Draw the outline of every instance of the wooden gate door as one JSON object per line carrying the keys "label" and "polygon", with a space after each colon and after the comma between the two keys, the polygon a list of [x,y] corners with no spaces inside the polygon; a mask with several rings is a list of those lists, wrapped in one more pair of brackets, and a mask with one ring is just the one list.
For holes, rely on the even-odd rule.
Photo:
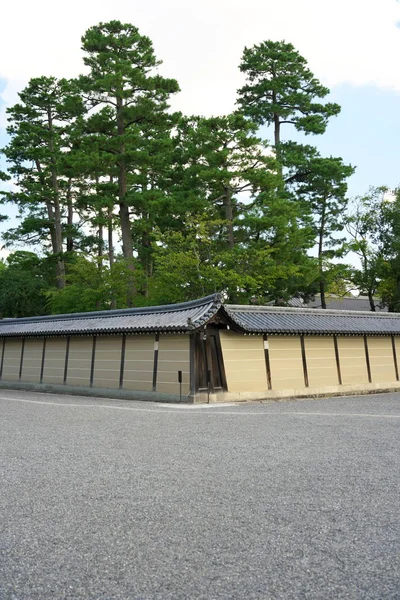
{"label": "wooden gate door", "polygon": [[219,336],[219,330],[209,328],[203,333],[196,334],[195,339],[195,361],[196,383],[196,391],[205,392],[209,390],[212,393],[220,391],[226,391],[227,387],[221,347]]}

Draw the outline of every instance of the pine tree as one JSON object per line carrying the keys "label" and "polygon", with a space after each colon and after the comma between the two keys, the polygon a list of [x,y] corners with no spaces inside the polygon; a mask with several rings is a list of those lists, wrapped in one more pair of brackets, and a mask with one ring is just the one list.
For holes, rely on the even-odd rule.
{"label": "pine tree", "polygon": [[146,149],[144,142],[149,128],[153,131],[158,126],[165,127],[165,121],[169,119],[167,112],[169,96],[179,90],[176,80],[164,78],[157,74],[157,68],[161,63],[156,59],[151,41],[148,37],[140,35],[136,27],[116,21],[111,21],[90,28],[82,38],[82,48],[85,52],[84,63],[90,70],[89,74],[80,77],[79,83],[88,105],[96,111],[91,118],[92,131],[100,152],[109,155],[113,174],[115,170],[118,189],[117,194],[123,253],[132,275],[128,297],[128,305],[134,304],[135,286],[133,274],[135,267],[131,216],[136,200],[135,191],[132,187],[132,177],[136,176]]}
{"label": "pine tree", "polygon": [[9,123],[7,130],[12,140],[2,151],[9,163],[9,172],[16,180],[16,189],[2,192],[3,200],[17,204],[23,219],[20,227],[14,232],[10,232],[9,240],[16,236],[30,242],[50,242],[52,253],[56,260],[57,270],[57,287],[61,288],[65,286],[64,242],[63,221],[68,193],[68,178],[64,173],[68,134],[72,123],[84,110],[76,89],[72,83],[64,79],[58,80],[52,76],[32,79],[24,90],[19,94],[21,102],[8,109]]}

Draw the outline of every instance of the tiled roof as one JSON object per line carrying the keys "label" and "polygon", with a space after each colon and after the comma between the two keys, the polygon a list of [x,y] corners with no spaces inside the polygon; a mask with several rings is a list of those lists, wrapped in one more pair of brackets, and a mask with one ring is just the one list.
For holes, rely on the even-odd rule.
{"label": "tiled roof", "polygon": [[0,337],[15,337],[100,334],[173,332],[184,333],[200,329],[219,315],[233,330],[251,334],[269,333],[274,334],[309,334],[326,335],[330,334],[353,335],[374,335],[391,334],[400,335],[400,314],[329,310],[302,308],[263,306],[223,305],[220,294],[214,294],[204,298],[180,304],[74,314],[0,320]]}
{"label": "tiled roof", "polygon": [[374,335],[391,334],[400,335],[400,313],[384,313],[378,314],[373,312],[351,311],[341,311],[317,309],[312,310],[305,308],[291,308],[264,306],[257,306],[225,305],[224,309],[233,321],[248,333],[323,334],[361,335],[363,334]]}
{"label": "tiled roof", "polygon": [[211,319],[218,311],[221,305],[221,297],[218,293],[197,300],[180,304],[141,308],[137,308],[50,316],[0,320],[0,337],[56,335],[79,335],[96,333],[187,332],[201,327]]}
{"label": "tiled roof", "polygon": [[[326,301],[327,309],[357,311],[370,311],[370,304],[367,296],[361,296],[355,297],[349,296],[343,297],[327,296]],[[293,297],[288,301],[288,305],[292,307],[307,308],[321,308],[321,302],[320,295],[316,295],[314,299],[307,302],[305,302],[300,298]],[[381,306],[378,298],[374,298],[376,312],[388,312],[387,307]]]}

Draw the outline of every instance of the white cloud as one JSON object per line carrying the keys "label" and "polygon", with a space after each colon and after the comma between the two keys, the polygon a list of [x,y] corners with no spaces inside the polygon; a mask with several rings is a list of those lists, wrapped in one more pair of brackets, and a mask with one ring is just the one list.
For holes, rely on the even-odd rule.
{"label": "white cloud", "polygon": [[236,89],[241,85],[241,76],[237,68],[243,48],[268,39],[291,41],[308,60],[311,68],[322,81],[330,86],[346,82],[356,85],[370,84],[400,91],[400,71],[397,64],[400,53],[400,30],[395,26],[400,20],[400,4],[393,0],[246,0],[121,0],[117,3],[103,0],[71,0],[62,8],[51,0],[22,1],[6,4],[2,10],[2,33],[0,37],[0,75],[9,81],[4,96],[7,103],[15,102],[17,93],[31,77],[43,75],[75,76],[82,70],[80,37],[88,27],[102,21],[116,19],[134,24],[153,40],[157,54],[164,62],[161,73],[178,78],[182,91],[174,105],[184,111],[207,114],[228,112],[233,107]]}

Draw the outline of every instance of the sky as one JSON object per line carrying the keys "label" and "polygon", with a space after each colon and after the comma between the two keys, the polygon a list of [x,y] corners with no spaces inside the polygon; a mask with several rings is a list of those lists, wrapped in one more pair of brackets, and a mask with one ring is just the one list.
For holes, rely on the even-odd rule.
{"label": "sky", "polygon": [[60,8],[54,0],[21,0],[3,5],[0,34],[0,147],[6,143],[6,123],[5,108],[18,101],[17,95],[32,77],[45,76],[74,77],[83,71],[80,38],[90,26],[111,20],[119,20],[137,25],[141,33],[151,38],[157,55],[163,62],[160,71],[163,75],[176,78],[182,88],[172,107],[188,114],[216,115],[229,113],[235,107],[236,93],[243,80],[238,68],[243,49],[268,39],[289,41],[307,60],[312,71],[332,91],[329,99],[343,106],[340,115],[331,120],[325,135],[308,137],[307,142],[316,145],[325,156],[339,156],[357,168],[349,183],[349,196],[361,195],[372,185],[384,185],[393,188],[400,184],[400,21],[400,2],[393,0],[120,0],[71,0]]}

